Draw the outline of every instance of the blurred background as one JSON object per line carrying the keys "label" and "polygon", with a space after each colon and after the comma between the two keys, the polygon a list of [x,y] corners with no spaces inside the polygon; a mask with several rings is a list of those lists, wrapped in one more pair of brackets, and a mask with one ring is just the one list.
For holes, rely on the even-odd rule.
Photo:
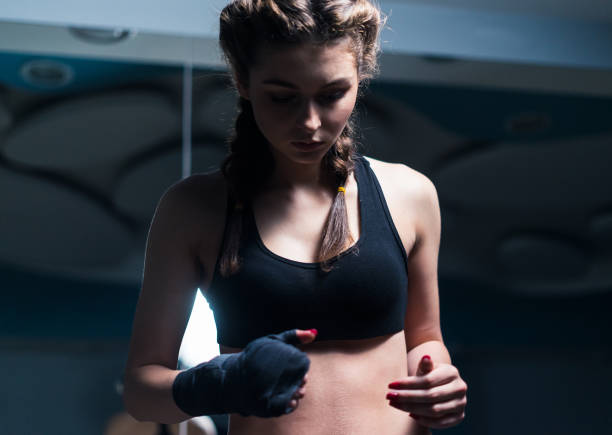
{"label": "blurred background", "polygon": [[[362,154],[406,164],[430,176],[438,190],[443,217],[439,269],[442,324],[446,344],[469,387],[467,417],[460,426],[439,433],[482,435],[611,433],[612,331],[609,315],[612,307],[612,3],[608,0],[533,0],[529,2],[472,0],[381,1],[381,8],[390,16],[382,37],[381,73],[358,105]],[[237,102],[217,47],[218,13],[227,1],[54,1],[33,0],[0,4],[0,350],[1,434],[120,434],[118,420],[122,416],[121,379],[141,277],[146,234],[156,203],[165,189],[188,173],[215,169],[223,157]],[[215,326],[206,302],[199,294],[181,352],[181,365],[190,366],[218,354]],[[162,429],[149,426],[139,433],[157,434]],[[215,420],[220,434],[224,432],[222,420]]]}

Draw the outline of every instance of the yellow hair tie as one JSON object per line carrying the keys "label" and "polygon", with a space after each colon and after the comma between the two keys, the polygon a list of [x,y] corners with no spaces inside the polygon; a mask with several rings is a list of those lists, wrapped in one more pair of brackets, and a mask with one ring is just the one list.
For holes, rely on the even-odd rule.
{"label": "yellow hair tie", "polygon": [[338,188],[338,192],[346,193],[345,192],[345,188],[341,186],[339,187]]}

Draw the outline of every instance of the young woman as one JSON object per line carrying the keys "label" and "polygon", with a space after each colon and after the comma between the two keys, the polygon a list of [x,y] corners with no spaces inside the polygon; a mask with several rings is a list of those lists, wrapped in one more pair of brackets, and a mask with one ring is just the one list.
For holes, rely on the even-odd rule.
{"label": "young woman", "polygon": [[[172,423],[202,414],[229,413],[231,434],[420,434],[458,424],[464,417],[467,386],[452,363],[440,330],[437,279],[440,218],[436,190],[427,178],[406,166],[366,158],[356,154],[351,116],[360,90],[376,71],[381,12],[367,0],[233,0],[221,12],[220,42],[239,94],[240,107],[230,152],[220,172],[192,176],[172,186],[161,199],[152,223],[147,244],[144,279],[135,317],[126,374],[124,399],[127,409],[136,419]],[[215,312],[221,355],[190,370],[176,371],[178,352],[197,287],[201,289]]]}

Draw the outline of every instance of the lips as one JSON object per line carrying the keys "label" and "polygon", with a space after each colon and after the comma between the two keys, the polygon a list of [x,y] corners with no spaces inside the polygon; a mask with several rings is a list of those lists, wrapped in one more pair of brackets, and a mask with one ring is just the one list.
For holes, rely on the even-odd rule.
{"label": "lips", "polygon": [[300,149],[305,150],[309,150],[318,149],[322,144],[323,146],[324,142],[316,141],[305,141],[299,142],[295,141],[297,142],[292,142],[293,145]]}
{"label": "lips", "polygon": [[320,141],[307,140],[303,141],[294,141],[294,143],[301,144],[309,145],[313,145],[323,143]]}

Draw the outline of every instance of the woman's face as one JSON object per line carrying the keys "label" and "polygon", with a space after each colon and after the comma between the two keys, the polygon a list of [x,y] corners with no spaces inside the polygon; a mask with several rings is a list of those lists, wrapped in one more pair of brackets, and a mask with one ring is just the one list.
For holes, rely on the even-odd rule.
{"label": "woman's face", "polygon": [[307,44],[278,47],[261,47],[256,54],[257,64],[249,70],[249,88],[239,85],[239,94],[251,102],[257,124],[270,144],[272,153],[277,161],[285,159],[297,163],[315,163],[320,161],[339,136],[354,108],[359,84],[355,57],[346,38],[333,44],[321,45]]}

